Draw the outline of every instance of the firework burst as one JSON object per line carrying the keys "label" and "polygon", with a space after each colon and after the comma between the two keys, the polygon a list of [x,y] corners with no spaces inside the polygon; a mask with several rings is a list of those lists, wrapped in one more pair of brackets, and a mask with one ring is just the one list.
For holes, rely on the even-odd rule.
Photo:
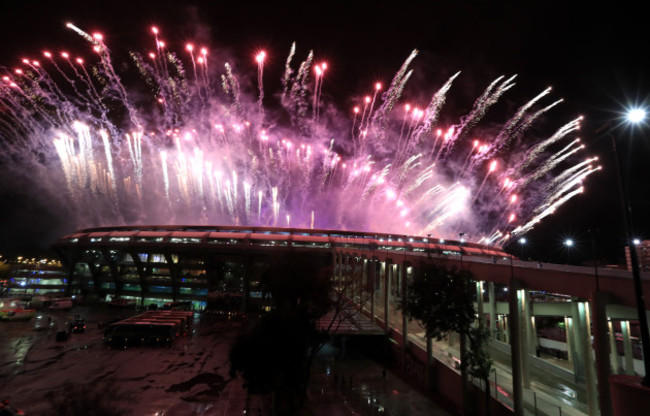
{"label": "firework burst", "polygon": [[[74,59],[69,52],[44,52],[42,60],[23,59],[16,68],[5,68],[0,85],[0,134],[4,143],[3,164],[30,181],[60,214],[74,218],[77,226],[153,223],[264,225],[348,229],[453,237],[462,231],[469,239],[499,245],[512,233],[524,233],[583,189],[584,179],[597,170],[595,160],[576,157],[583,148],[575,136],[581,118],[562,124],[548,137],[529,138],[530,126],[562,100],[540,104],[550,93],[550,87],[521,106],[498,130],[487,134],[480,124],[488,111],[514,86],[515,76],[497,78],[479,95],[470,111],[456,123],[441,124],[446,98],[461,73],[453,74],[421,108],[407,101],[403,95],[418,51],[411,53],[388,84],[376,83],[348,116],[322,100],[328,67],[326,62],[316,62],[312,50],[296,65],[297,46],[293,43],[282,74],[282,90],[276,103],[264,95],[263,78],[269,52],[259,50],[251,61],[257,62],[257,88],[247,92],[230,62],[217,62],[206,48],[188,44],[181,54],[169,50],[158,28],[152,28],[152,52],[129,54],[142,82],[124,82],[113,65],[111,53],[101,34],[90,34],[69,23],[68,27],[88,42],[94,56]],[[141,83],[150,92],[143,98]]]}

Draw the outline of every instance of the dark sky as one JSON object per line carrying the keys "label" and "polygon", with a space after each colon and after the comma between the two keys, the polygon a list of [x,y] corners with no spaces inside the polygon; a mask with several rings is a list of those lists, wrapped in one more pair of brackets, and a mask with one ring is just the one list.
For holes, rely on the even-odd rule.
{"label": "dark sky", "polygon": [[[68,21],[105,34],[113,50],[139,49],[149,42],[148,31],[152,23],[161,27],[167,40],[180,49],[187,39],[200,39],[213,48],[228,49],[236,60],[247,60],[257,48],[265,48],[282,59],[268,63],[277,78],[292,40],[303,50],[312,49],[331,63],[325,92],[342,105],[349,105],[350,97],[363,93],[374,80],[388,80],[414,47],[421,51],[417,64],[418,76],[429,82],[427,93],[458,70],[463,71],[463,89],[454,92],[456,100],[472,100],[497,75],[519,74],[518,83],[511,97],[519,104],[552,84],[555,96],[566,100],[553,116],[565,122],[582,113],[586,118],[581,135],[591,151],[601,157],[604,170],[588,179],[585,194],[570,201],[527,236],[529,243],[523,255],[558,261],[578,261],[592,256],[588,230],[595,229],[599,256],[615,262],[622,254],[623,237],[620,202],[609,139],[594,133],[600,126],[615,119],[631,104],[646,104],[650,84],[646,42],[648,38],[646,17],[636,4],[552,1],[403,2],[339,1],[316,2],[180,1],[113,1],[109,2],[49,1],[3,1],[0,7],[0,66],[10,64],[25,54],[37,55],[45,46],[55,50],[80,42],[63,25]],[[46,201],[25,203],[16,187],[0,192],[0,253],[46,246],[64,231],[49,221]],[[650,125],[634,131],[623,127],[616,130],[624,175],[635,217],[635,233],[650,239],[650,187],[647,180],[650,155]],[[578,242],[570,259],[560,243],[569,235]]]}

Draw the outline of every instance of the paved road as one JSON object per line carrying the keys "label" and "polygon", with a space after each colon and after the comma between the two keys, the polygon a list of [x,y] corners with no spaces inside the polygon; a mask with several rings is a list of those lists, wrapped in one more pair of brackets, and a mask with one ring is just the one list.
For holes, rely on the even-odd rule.
{"label": "paved road", "polygon": [[[25,410],[28,416],[48,413],[52,406],[50,397],[61,397],[65,394],[64,383],[77,383],[77,388],[90,394],[101,392],[96,399],[108,401],[126,415],[207,415],[224,416],[248,414],[270,415],[270,396],[249,397],[242,387],[242,380],[229,378],[228,351],[241,326],[238,322],[211,320],[197,321],[192,334],[177,341],[173,348],[130,348],[126,350],[111,350],[104,345],[98,323],[128,312],[107,308],[77,307],[71,311],[54,314],[58,324],[65,321],[68,315],[80,314],[88,320],[87,333],[75,334],[67,342],[55,342],[55,330],[35,331],[31,322],[0,322],[0,380],[0,398],[10,398],[16,407]],[[375,415],[381,407],[385,415],[446,415],[432,401],[412,390],[389,372],[384,379],[380,366],[368,360],[334,361],[327,359],[315,365],[309,396],[312,411],[306,414],[327,416],[350,415]],[[345,379],[354,382],[352,386],[342,384]]]}

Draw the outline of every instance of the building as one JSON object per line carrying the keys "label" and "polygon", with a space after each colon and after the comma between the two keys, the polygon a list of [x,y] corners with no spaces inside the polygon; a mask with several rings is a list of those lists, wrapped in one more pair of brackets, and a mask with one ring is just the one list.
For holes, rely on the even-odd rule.
{"label": "building", "polygon": [[[635,244],[640,271],[650,271],[650,240],[644,240],[639,242],[639,244]],[[629,246],[625,247],[625,251],[627,270],[632,270],[630,254],[630,250]]]}
{"label": "building", "polygon": [[96,297],[109,302],[117,298],[138,302],[142,306],[185,300],[192,301],[195,309],[230,306],[235,308],[243,302],[255,303],[260,297],[259,280],[269,261],[286,252],[312,256],[315,261],[332,264],[332,253],[335,248],[359,245],[381,251],[395,250],[402,251],[447,253],[451,256],[459,256],[463,253],[486,256],[508,256],[503,252],[494,248],[468,243],[448,242],[430,241],[426,238],[385,234],[287,228],[219,226],[136,226],[84,229],[61,238],[53,246],[70,272],[70,293]]}
{"label": "building", "polygon": [[28,258],[18,257],[15,259],[7,259],[5,263],[11,267],[6,278],[2,282],[4,295],[12,297],[22,297],[49,296],[56,297],[62,295],[66,290],[68,284],[67,273],[64,269],[60,261],[50,259]]}

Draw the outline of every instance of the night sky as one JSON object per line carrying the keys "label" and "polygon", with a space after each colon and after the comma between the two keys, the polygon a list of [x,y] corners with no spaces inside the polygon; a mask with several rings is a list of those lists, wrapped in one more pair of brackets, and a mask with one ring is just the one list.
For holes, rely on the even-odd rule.
{"label": "night sky", "polygon": [[[517,85],[505,98],[519,105],[551,85],[554,97],[566,100],[545,122],[559,126],[581,114],[586,117],[580,135],[590,150],[586,153],[600,156],[604,170],[589,177],[584,194],[571,200],[527,235],[528,244],[520,256],[562,262],[578,262],[593,257],[589,231],[594,229],[598,257],[610,262],[620,261],[624,240],[621,209],[610,139],[595,132],[607,122],[617,125],[627,106],[646,104],[650,88],[646,13],[622,3],[568,5],[566,1],[524,2],[446,2],[378,2],[363,1],[293,2],[238,2],[124,1],[98,2],[60,1],[44,2],[24,0],[5,2],[0,6],[0,66],[9,67],[24,55],[38,56],[45,47],[56,50],[87,47],[64,26],[68,20],[90,31],[102,31],[113,51],[145,48],[150,45],[149,27],[159,25],[171,47],[180,50],[187,40],[195,40],[228,52],[236,62],[249,62],[254,51],[265,48],[273,58],[266,64],[265,85],[267,91],[278,91],[281,70],[292,40],[301,51],[313,49],[317,57],[327,60],[331,69],[323,92],[343,109],[378,81],[388,82],[413,48],[421,50],[414,66],[416,75],[407,93],[413,96],[430,94],[455,72],[462,71],[462,80],[449,96],[447,107],[461,115],[496,76],[518,74]],[[71,230],[53,220],[48,211],[48,203],[28,196],[20,184],[9,184],[11,176],[0,167],[0,253],[30,252],[47,247],[54,239]],[[624,179],[634,215],[635,235],[650,240],[650,187],[649,183],[650,127],[647,123],[632,130],[624,125],[615,130]],[[569,236],[577,242],[574,251],[569,255],[561,244]],[[254,76],[254,65],[247,70]]]}

